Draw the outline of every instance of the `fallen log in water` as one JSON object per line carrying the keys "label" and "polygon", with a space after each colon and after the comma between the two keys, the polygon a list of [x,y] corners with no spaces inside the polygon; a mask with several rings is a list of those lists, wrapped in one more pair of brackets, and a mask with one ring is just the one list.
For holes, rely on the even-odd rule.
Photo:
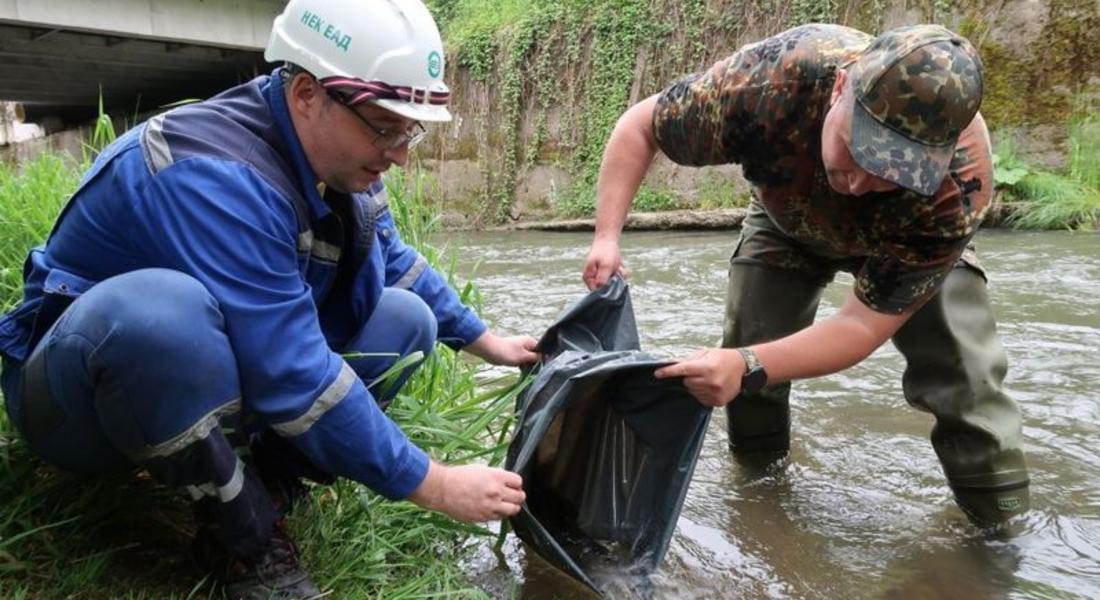
{"label": "fallen log in water", "polygon": [[[685,210],[649,213],[633,213],[628,216],[624,228],[632,231],[655,230],[722,230],[739,228],[746,210],[738,208],[715,210]],[[589,218],[540,222],[521,222],[508,225],[501,228],[508,230],[567,231],[594,231],[595,219]]]}
{"label": "fallen log in water", "polygon": [[[739,228],[746,212],[743,208],[710,210],[683,210],[647,213],[633,213],[628,216],[623,229],[633,231],[686,230],[726,230]],[[491,230],[550,231],[562,232],[593,231],[595,227],[595,218],[544,221],[517,222],[495,228]],[[1020,203],[995,202],[987,213],[983,225],[987,227],[1008,227],[1011,216],[1019,209]]]}

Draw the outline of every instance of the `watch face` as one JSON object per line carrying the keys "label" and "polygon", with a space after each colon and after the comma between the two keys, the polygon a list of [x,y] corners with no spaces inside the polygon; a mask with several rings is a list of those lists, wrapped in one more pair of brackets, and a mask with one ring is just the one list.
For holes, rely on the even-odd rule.
{"label": "watch face", "polygon": [[767,379],[766,373],[762,367],[758,367],[745,373],[742,380],[742,388],[741,392],[744,394],[753,394],[759,391],[766,385]]}

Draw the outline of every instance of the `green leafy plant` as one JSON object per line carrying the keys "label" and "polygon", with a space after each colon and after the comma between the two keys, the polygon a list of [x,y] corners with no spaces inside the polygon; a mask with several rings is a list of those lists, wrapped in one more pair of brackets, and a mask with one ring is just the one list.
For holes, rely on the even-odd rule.
{"label": "green leafy plant", "polygon": [[994,176],[996,188],[1020,203],[1009,220],[1014,227],[1028,229],[1094,229],[1100,226],[1100,155],[1100,120],[1087,110],[1069,122],[1068,145],[1070,149],[1066,173],[1057,173],[1031,168],[1018,157],[1009,141],[1000,142],[994,157]]}
{"label": "green leafy plant", "polygon": [[559,214],[568,217],[581,217],[593,214],[595,210],[595,186],[591,184],[577,184],[557,195],[554,200],[554,208]]}
{"label": "green leafy plant", "polygon": [[994,184],[998,187],[1011,187],[1016,185],[1025,177],[1030,173],[1030,169],[1021,161],[1013,155],[1002,155],[995,153],[991,156],[994,167]]}
{"label": "green leafy plant", "polygon": [[660,190],[644,185],[638,191],[632,204],[633,210],[640,212],[653,212],[673,210],[680,208],[677,197],[667,190]]}
{"label": "green leafy plant", "polygon": [[727,177],[721,176],[711,176],[703,181],[697,189],[696,205],[702,209],[712,209],[743,208],[748,206],[751,196],[748,192],[735,193]]}

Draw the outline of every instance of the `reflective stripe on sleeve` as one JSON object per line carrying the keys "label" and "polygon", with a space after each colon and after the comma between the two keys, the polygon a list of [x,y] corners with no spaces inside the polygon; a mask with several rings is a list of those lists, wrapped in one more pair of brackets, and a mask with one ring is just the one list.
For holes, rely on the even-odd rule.
{"label": "reflective stripe on sleeve", "polygon": [[167,141],[164,135],[164,120],[168,112],[149,119],[141,141],[144,155],[148,166],[154,175],[172,164],[173,160]]}
{"label": "reflective stripe on sleeve", "polygon": [[306,253],[310,254],[311,258],[319,262],[334,264],[338,263],[342,255],[342,250],[340,247],[321,241],[316,240],[312,230],[307,230],[298,234],[297,250],[301,253]]}
{"label": "reflective stripe on sleeve", "polygon": [[418,254],[416,261],[412,266],[393,286],[400,289],[409,289],[428,266],[427,260],[423,256]]}
{"label": "reflective stripe on sleeve", "polygon": [[324,242],[318,241],[314,241],[310,253],[311,257],[323,262],[338,263],[341,257],[342,252],[340,247]]}
{"label": "reflective stripe on sleeve", "polygon": [[297,251],[304,253],[308,253],[312,249],[314,237],[312,230],[307,230],[299,233]]}
{"label": "reflective stripe on sleeve", "polygon": [[388,202],[388,196],[386,191],[383,187],[380,191],[369,198],[370,208],[375,219],[382,215],[385,211],[389,209]]}
{"label": "reflective stripe on sleeve", "polygon": [[331,384],[316,398],[311,406],[306,412],[295,419],[281,424],[275,424],[271,426],[277,433],[285,437],[292,437],[304,434],[329,410],[341,401],[346,395],[358,377],[354,370],[344,361],[339,374]]}

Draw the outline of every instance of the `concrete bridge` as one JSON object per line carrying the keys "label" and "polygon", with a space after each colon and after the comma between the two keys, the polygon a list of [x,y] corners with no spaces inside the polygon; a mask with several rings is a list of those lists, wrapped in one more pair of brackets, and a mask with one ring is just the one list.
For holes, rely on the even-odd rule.
{"label": "concrete bridge", "polygon": [[271,68],[261,58],[274,16],[282,10],[286,0],[0,0],[0,101],[20,102],[27,121],[41,123],[49,132],[95,117],[101,95],[106,109],[114,115],[134,115],[175,101],[207,97],[226,87],[248,79]]}

